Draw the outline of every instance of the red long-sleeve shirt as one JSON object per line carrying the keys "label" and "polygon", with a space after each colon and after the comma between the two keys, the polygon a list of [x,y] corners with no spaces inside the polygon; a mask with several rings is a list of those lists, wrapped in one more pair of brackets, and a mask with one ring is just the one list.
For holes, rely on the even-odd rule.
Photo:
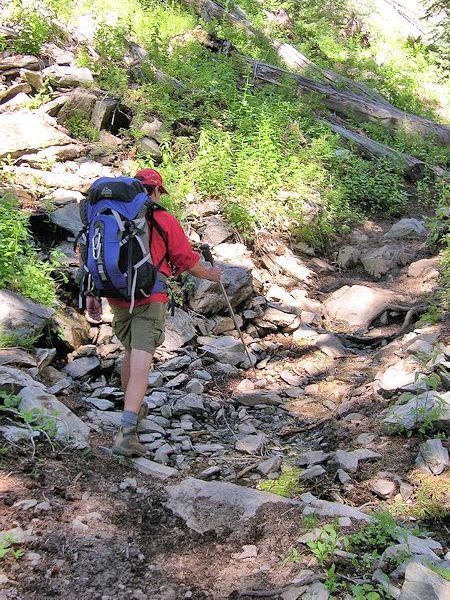
{"label": "red long-sleeve shirt", "polygon": [[[190,243],[182,227],[175,217],[167,211],[157,209],[154,213],[154,218],[161,228],[166,233],[167,241],[167,248],[170,261],[175,268],[175,275],[179,274],[192,268],[197,264],[200,259],[200,254],[192,250]],[[152,258],[153,264],[157,265],[166,253],[166,245],[156,227],[153,227],[150,252]],[[147,304],[151,302],[167,302],[168,298],[166,292],[159,292],[151,295],[147,298],[136,300],[135,306],[139,306]],[[123,299],[107,298],[111,306],[130,307],[130,301]],[[171,273],[171,268],[166,257],[162,263],[159,271],[168,277]]]}

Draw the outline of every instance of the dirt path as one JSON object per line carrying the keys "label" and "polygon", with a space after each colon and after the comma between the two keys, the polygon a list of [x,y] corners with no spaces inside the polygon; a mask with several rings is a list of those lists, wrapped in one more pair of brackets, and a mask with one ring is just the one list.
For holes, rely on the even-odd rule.
{"label": "dirt path", "polygon": [[[306,529],[302,521],[303,506],[265,506],[251,520],[232,522],[219,532],[197,534],[166,507],[167,485],[137,472],[104,452],[101,447],[110,445],[111,433],[99,433],[91,435],[91,450],[83,453],[59,448],[54,451],[39,443],[35,460],[21,447],[10,447],[2,457],[0,524],[2,530],[15,530],[16,548],[24,549],[24,557],[18,560],[8,553],[2,562],[0,598],[25,600],[54,598],[112,600],[119,599],[154,600],[255,598],[252,594],[243,594],[243,590],[278,590],[271,595],[277,599],[301,569],[317,569],[317,561],[304,549],[298,561],[292,553],[298,538]],[[307,395],[290,401],[283,409],[274,407],[245,409],[269,438],[268,448],[283,451],[287,465],[299,465],[299,457],[307,450],[320,450],[326,453],[358,447],[375,450],[378,456],[375,460],[361,462],[349,485],[343,485],[335,470],[326,469],[320,477],[294,485],[290,495],[298,499],[303,492],[312,492],[316,497],[369,511],[383,504],[370,485],[383,472],[398,483],[411,481],[420,438],[384,437],[379,428],[380,413],[388,403],[373,386],[374,376],[386,359],[380,344],[348,344],[353,354],[338,360],[319,353],[311,344],[293,344],[289,336],[273,335],[269,340],[278,344],[276,352],[270,356],[267,369],[287,368],[299,377],[298,386],[316,386]],[[228,465],[228,481],[254,487],[261,478],[252,467],[265,458],[229,455],[221,461],[209,456],[199,459],[185,475],[194,474],[213,464]],[[347,273],[329,272],[320,277],[317,292],[327,293],[345,284],[362,283],[376,285],[358,267]],[[430,284],[409,279],[399,270],[379,284],[416,299],[428,290]],[[202,440],[211,443],[233,435],[234,422],[227,422],[226,403],[223,419]],[[232,378],[225,384],[219,379],[208,392],[222,402],[240,381]],[[396,331],[404,315],[398,315],[389,324],[380,325],[371,335],[387,336]],[[68,403],[82,416],[87,410],[78,398],[70,398]],[[364,225],[369,236],[380,226],[372,223]],[[442,528],[434,533],[444,544],[446,533]],[[448,343],[448,332],[444,325],[440,340]],[[404,502],[403,496],[394,500],[391,494],[387,503]],[[444,472],[439,480],[440,486],[449,481]],[[255,549],[246,557],[246,545]],[[347,410],[339,410],[347,402]]]}

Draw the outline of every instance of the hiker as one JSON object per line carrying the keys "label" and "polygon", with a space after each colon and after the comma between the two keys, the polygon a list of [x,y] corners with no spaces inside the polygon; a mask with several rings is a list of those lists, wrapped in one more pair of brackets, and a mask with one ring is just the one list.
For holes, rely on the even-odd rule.
{"label": "hiker", "polygon": [[[146,448],[139,441],[137,434],[137,424],[148,415],[148,407],[143,401],[148,387],[148,377],[155,349],[163,343],[168,299],[165,281],[172,271],[171,264],[176,275],[186,271],[194,276],[216,282],[220,282],[221,270],[215,267],[205,267],[200,264],[200,254],[192,250],[190,243],[180,224],[175,217],[157,204],[161,194],[167,194],[161,175],[156,170],[147,168],[137,172],[134,179],[139,180],[153,202],[152,218],[146,217],[149,225],[148,242],[152,262],[158,273],[155,283],[143,297],[129,300],[122,297],[111,297],[105,293],[113,312],[113,330],[125,349],[121,372],[121,383],[125,396],[120,429],[115,438],[113,448],[114,453],[129,456],[146,454]],[[87,310],[91,318],[101,321],[101,302],[92,295],[86,295]],[[116,178],[126,180],[127,185],[132,185],[133,180],[129,178]],[[136,288],[136,280],[132,284]]]}

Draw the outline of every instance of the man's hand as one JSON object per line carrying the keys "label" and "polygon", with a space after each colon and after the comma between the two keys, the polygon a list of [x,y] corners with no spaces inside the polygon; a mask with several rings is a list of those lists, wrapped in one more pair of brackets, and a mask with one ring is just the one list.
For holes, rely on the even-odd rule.
{"label": "man's hand", "polygon": [[221,270],[217,267],[211,267],[208,271],[208,279],[211,281],[216,282],[220,282],[221,276]]}
{"label": "man's hand", "polygon": [[195,266],[188,270],[190,274],[196,277],[208,280],[215,282],[219,282],[221,277],[221,269],[217,267],[206,267],[202,265],[198,262]]}

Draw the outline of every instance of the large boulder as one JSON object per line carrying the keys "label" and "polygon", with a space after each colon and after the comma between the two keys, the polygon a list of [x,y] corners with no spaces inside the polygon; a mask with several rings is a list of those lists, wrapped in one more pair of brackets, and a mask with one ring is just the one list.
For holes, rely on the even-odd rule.
{"label": "large boulder", "polygon": [[0,159],[8,155],[14,158],[26,153],[51,146],[70,144],[73,140],[54,126],[49,119],[37,114],[26,111],[19,111],[8,113],[0,114],[0,128],[2,132],[0,139]]}
{"label": "large boulder", "polygon": [[165,335],[165,340],[162,346],[163,349],[169,351],[176,351],[195,337],[196,333],[194,325],[190,316],[184,311],[179,308],[175,308],[174,315],[169,315],[166,320]]}
{"label": "large boulder", "polygon": [[413,218],[404,218],[393,224],[389,231],[384,236],[385,239],[400,239],[410,237],[421,238],[427,236],[427,231],[424,225],[424,221],[420,221]]}
{"label": "large boulder", "polygon": [[81,220],[79,212],[79,204],[75,202],[73,203],[68,203],[49,214],[49,217],[52,222],[75,235],[77,235],[80,230],[83,226]]}
{"label": "large boulder", "polygon": [[200,345],[200,351],[222,363],[229,364],[235,366],[239,364],[248,362],[243,344],[240,340],[231,336],[209,337],[199,337],[198,342]]}
{"label": "large boulder", "polygon": [[64,124],[66,123],[67,119],[74,115],[80,115],[88,120],[90,119],[95,105],[97,101],[97,96],[93,93],[85,89],[81,88],[71,91],[64,105],[59,112],[57,119],[59,123]]}
{"label": "large boulder", "polygon": [[404,266],[413,260],[414,256],[412,252],[408,251],[402,246],[384,245],[384,246],[375,248],[364,254],[360,259],[363,266],[367,273],[376,279],[380,278],[398,265]]}
{"label": "large boulder", "polygon": [[[218,283],[202,279],[196,279],[189,296],[189,306],[196,312],[203,314],[216,314],[227,309],[227,304],[222,292]],[[216,263],[222,270],[222,282],[232,306],[236,307],[252,295],[252,279],[250,271],[241,267],[232,266],[221,263]]]}
{"label": "large boulder", "polygon": [[43,76],[48,79],[51,83],[60,87],[76,87],[88,82],[93,82],[92,72],[87,67],[75,67],[67,66],[53,65],[43,70]]}
{"label": "large boulder", "polygon": [[0,333],[3,335],[13,335],[22,338],[33,337],[40,334],[52,317],[54,310],[37,303],[17,293],[4,289],[0,291]]}
{"label": "large boulder", "polygon": [[75,310],[67,305],[55,312],[53,319],[54,322],[61,340],[66,344],[69,349],[75,349],[90,342],[89,329],[89,325],[84,317]]}
{"label": "large boulder", "polygon": [[111,123],[115,109],[116,109],[118,104],[118,100],[114,98],[109,98],[108,97],[97,100],[93,108],[91,116],[91,123],[96,129],[100,130],[108,127]]}
{"label": "large boulder", "polygon": [[22,67],[30,70],[38,70],[40,66],[38,58],[34,56],[28,55],[14,55],[12,56],[4,57],[0,59],[0,71],[19,71]]}
{"label": "large boulder", "polygon": [[43,384],[36,381],[29,375],[23,371],[17,368],[6,366],[0,366],[0,390],[4,391],[8,393],[16,394],[25,388],[32,387],[38,387],[45,391],[45,387]]}
{"label": "large boulder", "polygon": [[383,312],[391,304],[401,302],[401,298],[393,292],[380,288],[357,285],[351,286],[344,286],[332,293],[324,303],[327,317],[336,324],[341,323],[345,326],[354,330],[361,329],[366,329],[373,320]]}
{"label": "large boulder", "polygon": [[399,433],[411,430],[417,427],[427,419],[432,423],[434,429],[450,432],[450,392],[443,393],[434,391],[428,391],[415,396],[410,400],[404,404],[396,404],[390,407],[381,422],[382,429],[388,433]]}
{"label": "large boulder", "polygon": [[48,425],[53,420],[56,427],[56,438],[57,440],[71,445],[80,449],[88,447],[89,443],[88,439],[90,430],[86,424],[52,394],[47,393],[41,388],[33,386],[22,389],[19,393],[21,399],[19,407],[21,411],[25,411],[35,410],[39,415],[39,419]]}
{"label": "large boulder", "polygon": [[266,504],[279,503],[296,505],[300,503],[266,492],[260,491],[226,482],[213,481],[209,482],[189,477],[178,484],[167,488],[168,500],[166,505],[174,513],[185,521],[188,527],[201,534],[211,531],[220,532],[224,529],[235,527],[238,522],[248,519],[254,516],[260,507]]}
{"label": "large boulder", "polygon": [[211,245],[212,246],[218,245],[230,239],[234,235],[232,230],[220,217],[214,216],[203,219],[204,227],[201,231],[202,241]]}
{"label": "large boulder", "polygon": [[[446,581],[441,575],[430,568],[431,565],[427,566],[418,561],[410,561],[407,565],[405,575],[405,579],[399,600],[448,600],[450,597],[450,581]],[[448,572],[448,562],[447,567]]]}

